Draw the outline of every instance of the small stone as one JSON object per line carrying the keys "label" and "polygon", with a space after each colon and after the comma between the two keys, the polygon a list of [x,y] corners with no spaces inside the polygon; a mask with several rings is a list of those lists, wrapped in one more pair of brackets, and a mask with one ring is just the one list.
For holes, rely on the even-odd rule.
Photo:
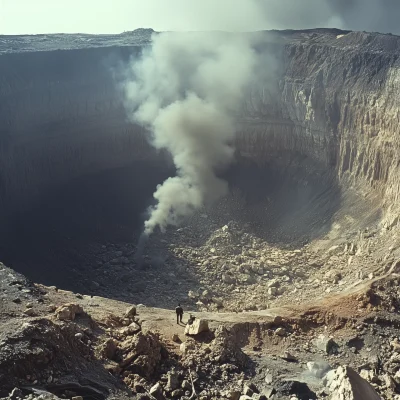
{"label": "small stone", "polygon": [[182,384],[181,386],[183,390],[189,391],[193,388],[192,387],[191,383],[187,380],[183,380]]}
{"label": "small stone", "polygon": [[222,277],[222,281],[225,283],[229,284],[233,284],[235,283],[235,279],[232,276],[223,274]]}
{"label": "small stone", "polygon": [[163,389],[160,383],[157,383],[153,386],[152,386],[149,392],[151,396],[155,398],[157,400],[164,400],[165,398],[163,393]]}
{"label": "small stone", "polygon": [[276,287],[276,288],[280,286],[280,282],[276,279],[272,279],[272,280],[268,282],[267,287],[268,285],[268,288]]}
{"label": "small stone", "polygon": [[248,385],[244,385],[243,392],[243,394],[250,397],[252,396],[254,392]]}
{"label": "small stone", "polygon": [[74,398],[73,396],[71,400],[83,400],[83,397],[81,396],[74,396]]}
{"label": "small stone", "polygon": [[108,359],[112,360],[115,358],[117,350],[117,345],[114,339],[110,338],[103,343],[102,348],[102,355]]}
{"label": "small stone", "polygon": [[173,391],[172,390],[171,396],[174,398],[181,398],[181,397],[183,393],[181,389],[177,389]]}
{"label": "small stone", "polygon": [[334,252],[340,247],[337,245],[333,245],[335,246],[330,247],[327,252],[329,254]]}
{"label": "small stone", "polygon": [[275,287],[272,287],[268,288],[268,294],[272,296],[276,296],[278,293],[278,289]]}
{"label": "small stone", "polygon": [[396,388],[396,386],[397,386],[395,381],[392,377],[387,374],[383,374],[382,378],[387,388],[391,389],[393,392]]}
{"label": "small stone", "polygon": [[168,392],[171,392],[179,388],[179,384],[178,375],[176,372],[172,371],[168,373],[167,380],[167,384],[165,388]]}
{"label": "small stone", "polygon": [[173,334],[172,337],[172,341],[176,343],[181,343],[181,339],[180,339],[178,334]]}
{"label": "small stone", "polygon": [[229,392],[226,395],[226,397],[230,400],[239,400],[239,399],[241,395],[242,394],[238,391],[233,390]]}
{"label": "small stone", "polygon": [[247,384],[247,386],[253,393],[254,394],[258,394],[259,392],[258,388],[257,387],[253,382],[251,382]]}
{"label": "small stone", "polygon": [[400,353],[400,343],[398,339],[396,337],[390,344],[392,348],[395,352]]}
{"label": "small stone", "polygon": [[296,362],[297,360],[298,359],[289,352],[290,351],[285,351],[280,357],[286,361],[291,362]]}
{"label": "small stone", "polygon": [[398,384],[400,384],[400,370],[398,370],[395,374],[393,380],[394,378],[394,381]]}
{"label": "small stone", "polygon": [[267,375],[266,373],[265,379],[265,383],[269,385],[272,384],[273,380],[273,378],[272,374],[268,373]]}
{"label": "small stone", "polygon": [[71,320],[71,321],[75,319],[76,314],[80,314],[84,312],[81,306],[77,304],[73,303],[67,303],[57,308],[55,312],[56,316],[59,320]]}
{"label": "small stone", "polygon": [[254,395],[253,393],[252,399],[255,400],[267,400],[267,397],[263,394],[255,393]]}
{"label": "small stone", "polygon": [[14,388],[10,394],[9,395],[9,399],[11,400],[15,400],[19,398],[23,398],[24,397],[22,391],[18,388]]}
{"label": "small stone", "polygon": [[35,312],[33,308],[26,308],[28,309],[24,310],[24,314],[28,316],[34,316],[35,314]]}
{"label": "small stone", "polygon": [[272,398],[273,396],[276,392],[275,388],[271,387],[269,387],[264,389],[263,388],[262,394],[268,399]]}
{"label": "small stone", "polygon": [[128,307],[125,312],[125,317],[128,318],[133,318],[137,313],[137,309],[135,305],[131,305],[133,306]]}
{"label": "small stone", "polygon": [[320,362],[309,362],[307,363],[307,367],[311,374],[317,378],[321,379],[331,368],[330,365],[322,361]]}
{"label": "small stone", "polygon": [[286,332],[284,328],[280,327],[276,329],[274,333],[275,333],[275,335],[283,337],[284,335],[285,337]]}

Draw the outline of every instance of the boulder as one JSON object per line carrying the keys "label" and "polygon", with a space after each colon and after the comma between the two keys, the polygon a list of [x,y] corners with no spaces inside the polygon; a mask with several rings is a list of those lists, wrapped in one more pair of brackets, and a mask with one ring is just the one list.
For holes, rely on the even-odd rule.
{"label": "boulder", "polygon": [[371,385],[351,368],[347,366],[341,367],[328,373],[325,379],[325,383],[331,395],[330,400],[381,400],[380,396],[379,396]]}
{"label": "boulder", "polygon": [[136,306],[135,305],[131,305],[133,306],[128,307],[125,312],[125,317],[133,319],[134,316],[136,316],[137,312]]}
{"label": "boulder", "polygon": [[83,313],[83,308],[79,305],[75,303],[68,303],[59,307],[55,310],[55,314],[58,320],[68,320],[72,321],[74,320],[76,315],[79,314]]}
{"label": "boulder", "polygon": [[186,325],[185,332],[186,335],[196,335],[200,333],[209,331],[208,321],[203,319],[195,319],[195,321],[190,325]]}
{"label": "boulder", "polygon": [[336,354],[338,351],[338,346],[334,340],[324,335],[320,335],[313,342],[318,349],[326,353],[327,354]]}

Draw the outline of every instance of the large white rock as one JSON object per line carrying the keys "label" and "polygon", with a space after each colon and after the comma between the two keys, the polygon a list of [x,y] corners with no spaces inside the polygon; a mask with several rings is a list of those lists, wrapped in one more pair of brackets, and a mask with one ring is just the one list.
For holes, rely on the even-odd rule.
{"label": "large white rock", "polygon": [[340,367],[333,371],[330,371],[326,376],[326,385],[331,394],[330,400],[381,400],[380,396],[379,396],[371,385],[351,368],[347,366]]}
{"label": "large white rock", "polygon": [[186,335],[196,335],[202,332],[206,332],[209,331],[208,322],[207,320],[201,319],[195,319],[191,325],[186,325],[185,332]]}

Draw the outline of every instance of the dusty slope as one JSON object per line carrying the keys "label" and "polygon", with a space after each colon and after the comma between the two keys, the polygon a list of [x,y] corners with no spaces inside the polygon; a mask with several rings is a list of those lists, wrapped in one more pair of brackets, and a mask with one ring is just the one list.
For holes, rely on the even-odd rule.
{"label": "dusty slope", "polygon": [[[387,274],[355,285],[342,287],[341,293],[316,301],[312,292],[302,291],[303,304],[250,312],[229,313],[219,312],[192,312],[198,318],[205,318],[216,335],[193,340],[184,336],[184,326],[176,324],[174,311],[138,305],[135,326],[140,326],[140,333],[135,329],[131,332],[122,318],[130,304],[95,296],[85,296],[30,283],[22,276],[3,266],[0,271],[1,277],[2,305],[0,311],[1,330],[0,363],[0,381],[5,394],[15,386],[41,388],[59,395],[73,393],[102,399],[134,396],[127,387],[139,393],[143,387],[147,390],[173,368],[187,375],[189,362],[197,373],[196,390],[204,392],[202,398],[221,398],[233,388],[228,384],[242,377],[256,384],[259,390],[267,390],[271,385],[286,399],[289,394],[285,380],[307,382],[308,387],[320,398],[326,390],[320,378],[307,371],[306,362],[316,361],[325,366],[350,365],[369,379],[385,400],[393,397],[398,388],[394,378],[398,369],[394,339],[399,335],[398,298],[399,263],[395,262]],[[106,341],[115,340],[119,348],[134,351],[135,335],[152,335],[151,331],[159,335],[162,350],[159,359],[154,359],[154,352],[149,358],[156,368],[151,373],[135,364],[134,374],[125,372],[124,360],[117,362],[107,359],[101,349]],[[247,360],[239,370],[226,370],[232,378],[219,386],[215,386],[207,380],[207,372],[216,379],[221,372],[219,363],[202,355],[210,346],[214,358],[226,347],[215,347],[223,325],[228,329],[228,343],[235,344],[236,353],[240,349]],[[78,303],[85,313],[77,316],[74,322],[62,322],[55,317],[54,310],[65,303]],[[321,335],[333,338],[332,350],[322,351],[315,341]],[[186,341],[189,351],[183,354],[180,349],[180,341]],[[189,313],[186,307],[185,322]],[[311,270],[309,278],[314,280]]]}

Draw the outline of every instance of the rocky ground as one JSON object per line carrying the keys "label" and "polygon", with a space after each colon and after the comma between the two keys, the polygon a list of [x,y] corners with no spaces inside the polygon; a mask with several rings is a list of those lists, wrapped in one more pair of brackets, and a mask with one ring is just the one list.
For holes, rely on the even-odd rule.
{"label": "rocky ground", "polygon": [[208,311],[238,312],[283,306],[345,292],[350,287],[365,283],[386,273],[400,256],[399,237],[394,226],[382,228],[378,225],[364,226],[353,224],[354,231],[333,235],[329,232],[316,240],[311,240],[295,222],[282,231],[275,229],[268,233],[257,228],[257,215],[264,215],[257,209],[251,209],[253,216],[243,220],[231,219],[236,215],[244,214],[236,200],[231,199],[210,210],[203,210],[178,229],[170,229],[165,233],[156,233],[149,238],[144,249],[144,257],[138,261],[136,254],[137,238],[129,242],[94,242],[82,249],[76,249],[78,257],[70,272],[74,291],[82,292],[150,306],[163,306],[174,308],[178,302],[193,310]]}
{"label": "rocky ground", "polygon": [[[94,244],[93,253],[99,261],[74,272],[81,275],[82,293],[95,290],[102,297],[66,291],[33,283],[1,264],[0,395],[10,399],[113,399],[135,398],[148,399],[315,399],[400,398],[399,281],[398,237],[396,226],[373,227],[354,234],[352,240],[339,236],[334,243],[329,237],[303,245],[296,243],[290,247],[277,240],[268,240],[247,226],[217,218],[210,212],[197,214],[187,225],[163,235],[157,234],[148,241],[143,260],[136,258],[134,245],[125,243]],[[185,308],[184,323],[190,312],[197,317],[191,331],[176,322],[173,309],[179,300]],[[361,390],[365,397],[357,397],[356,390]],[[164,303],[164,308],[152,308]]]}

